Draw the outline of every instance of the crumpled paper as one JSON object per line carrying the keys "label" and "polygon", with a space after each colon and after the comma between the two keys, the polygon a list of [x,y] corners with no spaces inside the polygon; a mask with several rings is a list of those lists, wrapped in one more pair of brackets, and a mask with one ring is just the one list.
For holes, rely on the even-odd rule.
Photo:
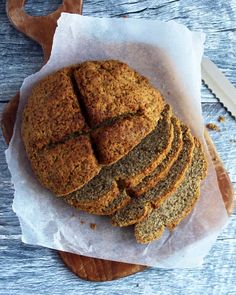
{"label": "crumpled paper", "polygon": [[[191,215],[181,222],[175,231],[171,234],[166,230],[161,239],[146,245],[136,244],[132,227],[124,228],[111,227],[110,218],[91,215],[76,210],[70,207],[41,186],[33,174],[22,143],[20,132],[22,110],[33,86],[45,76],[67,65],[79,63],[86,60],[117,59],[124,61],[142,74],[148,77],[154,86],[158,87],[174,108],[176,115],[189,124],[193,132],[204,142],[203,132],[204,128],[201,112],[200,93],[201,82],[200,65],[203,52],[204,34],[189,31],[186,27],[173,21],[166,23],[154,20],[97,18],[62,13],[54,38],[51,56],[48,62],[39,72],[26,78],[21,88],[21,97],[13,136],[6,154],[7,163],[11,173],[15,191],[14,194],[13,209],[19,218],[22,230],[22,242],[99,258],[165,268],[181,268],[198,266],[202,264],[204,256],[207,254],[220,231],[226,223],[228,218],[219,190],[214,169],[209,156],[209,170],[208,175],[201,188],[201,197]],[[96,224],[96,230],[91,229],[90,224]]]}

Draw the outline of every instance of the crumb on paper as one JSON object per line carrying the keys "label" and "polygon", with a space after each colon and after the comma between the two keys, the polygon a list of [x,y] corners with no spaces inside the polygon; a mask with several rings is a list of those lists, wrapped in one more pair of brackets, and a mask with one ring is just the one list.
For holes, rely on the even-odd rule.
{"label": "crumb on paper", "polygon": [[97,225],[94,223],[90,223],[90,227],[92,230],[96,230]]}
{"label": "crumb on paper", "polygon": [[86,222],[82,220],[81,219],[80,223],[83,224]]}
{"label": "crumb on paper", "polygon": [[225,117],[221,116],[218,117],[218,122],[223,123],[221,122],[225,122]]}
{"label": "crumb on paper", "polygon": [[208,123],[207,125],[206,123],[206,127],[210,130],[216,131],[220,131],[220,129],[216,124],[212,123]]}
{"label": "crumb on paper", "polygon": [[216,156],[212,157],[212,161],[214,162],[218,159],[215,157]]}

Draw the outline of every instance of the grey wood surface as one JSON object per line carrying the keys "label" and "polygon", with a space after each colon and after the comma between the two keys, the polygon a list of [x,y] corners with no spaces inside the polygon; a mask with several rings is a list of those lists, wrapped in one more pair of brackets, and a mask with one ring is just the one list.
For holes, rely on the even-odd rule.
{"label": "grey wood surface", "polygon": [[[221,233],[201,268],[190,270],[174,270],[150,269],[143,272],[117,281],[102,283],[93,283],[80,280],[64,267],[56,252],[52,250],[23,244],[20,239],[20,229],[18,220],[12,210],[13,189],[10,182],[10,177],[5,160],[4,152],[6,146],[1,134],[0,141],[0,294],[121,294],[232,294],[236,295],[236,210],[233,214],[227,226]],[[231,81],[236,85],[236,1],[211,0],[188,0],[182,1],[168,0],[144,1],[128,0],[89,1],[84,0],[84,15],[108,16],[115,17],[122,16],[150,18],[165,20],[173,19],[195,30],[203,30],[207,35],[205,52],[222,70]],[[38,70],[42,64],[42,51],[40,47],[17,31],[10,25],[5,12],[5,1],[0,0],[0,115],[6,102],[12,97],[19,88],[24,78]],[[219,133],[212,130],[211,134],[215,144],[236,189],[236,122],[220,104],[207,88],[202,86],[202,103],[205,122],[217,123],[221,130]],[[26,10],[33,15],[45,14],[54,10],[60,1],[32,1],[27,1]],[[220,115],[225,117],[225,123],[218,123],[217,120]]]}

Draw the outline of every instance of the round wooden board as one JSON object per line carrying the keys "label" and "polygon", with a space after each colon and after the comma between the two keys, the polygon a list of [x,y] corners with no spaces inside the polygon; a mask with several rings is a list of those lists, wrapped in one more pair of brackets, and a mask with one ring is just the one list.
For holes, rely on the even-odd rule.
{"label": "round wooden board", "polygon": [[[51,50],[52,40],[56,26],[57,19],[59,18],[61,12],[82,13],[82,0],[64,0],[61,6],[53,13],[47,16],[37,17],[30,16],[26,14],[23,8],[25,0],[7,0],[7,13],[10,21],[17,29],[36,41],[41,45],[44,51],[45,64],[50,55]],[[121,278],[135,273],[144,270],[145,266],[123,263],[87,257],[70,253],[59,251],[59,255],[69,269],[81,278],[92,281],[106,281]],[[228,214],[232,213],[234,201],[234,193],[232,185],[228,175],[207,132],[206,131],[205,137],[214,163],[221,192]],[[7,143],[9,143],[13,132],[13,130],[19,98],[19,93],[17,93],[15,97],[8,103],[2,115],[1,124],[3,135]]]}

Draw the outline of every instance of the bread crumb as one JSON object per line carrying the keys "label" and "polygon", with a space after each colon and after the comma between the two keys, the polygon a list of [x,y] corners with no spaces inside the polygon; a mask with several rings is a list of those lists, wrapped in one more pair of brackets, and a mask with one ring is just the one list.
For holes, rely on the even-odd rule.
{"label": "bread crumb", "polygon": [[90,227],[92,230],[96,230],[97,225],[94,223],[90,223]]}
{"label": "bread crumb", "polygon": [[223,116],[219,116],[218,118],[218,122],[223,123],[221,122],[225,122],[225,118]]}
{"label": "bread crumb", "polygon": [[220,129],[216,124],[212,123],[208,123],[207,125],[206,123],[206,126],[209,130],[220,131]]}
{"label": "bread crumb", "polygon": [[80,223],[83,224],[86,222],[82,220],[81,219]]}

